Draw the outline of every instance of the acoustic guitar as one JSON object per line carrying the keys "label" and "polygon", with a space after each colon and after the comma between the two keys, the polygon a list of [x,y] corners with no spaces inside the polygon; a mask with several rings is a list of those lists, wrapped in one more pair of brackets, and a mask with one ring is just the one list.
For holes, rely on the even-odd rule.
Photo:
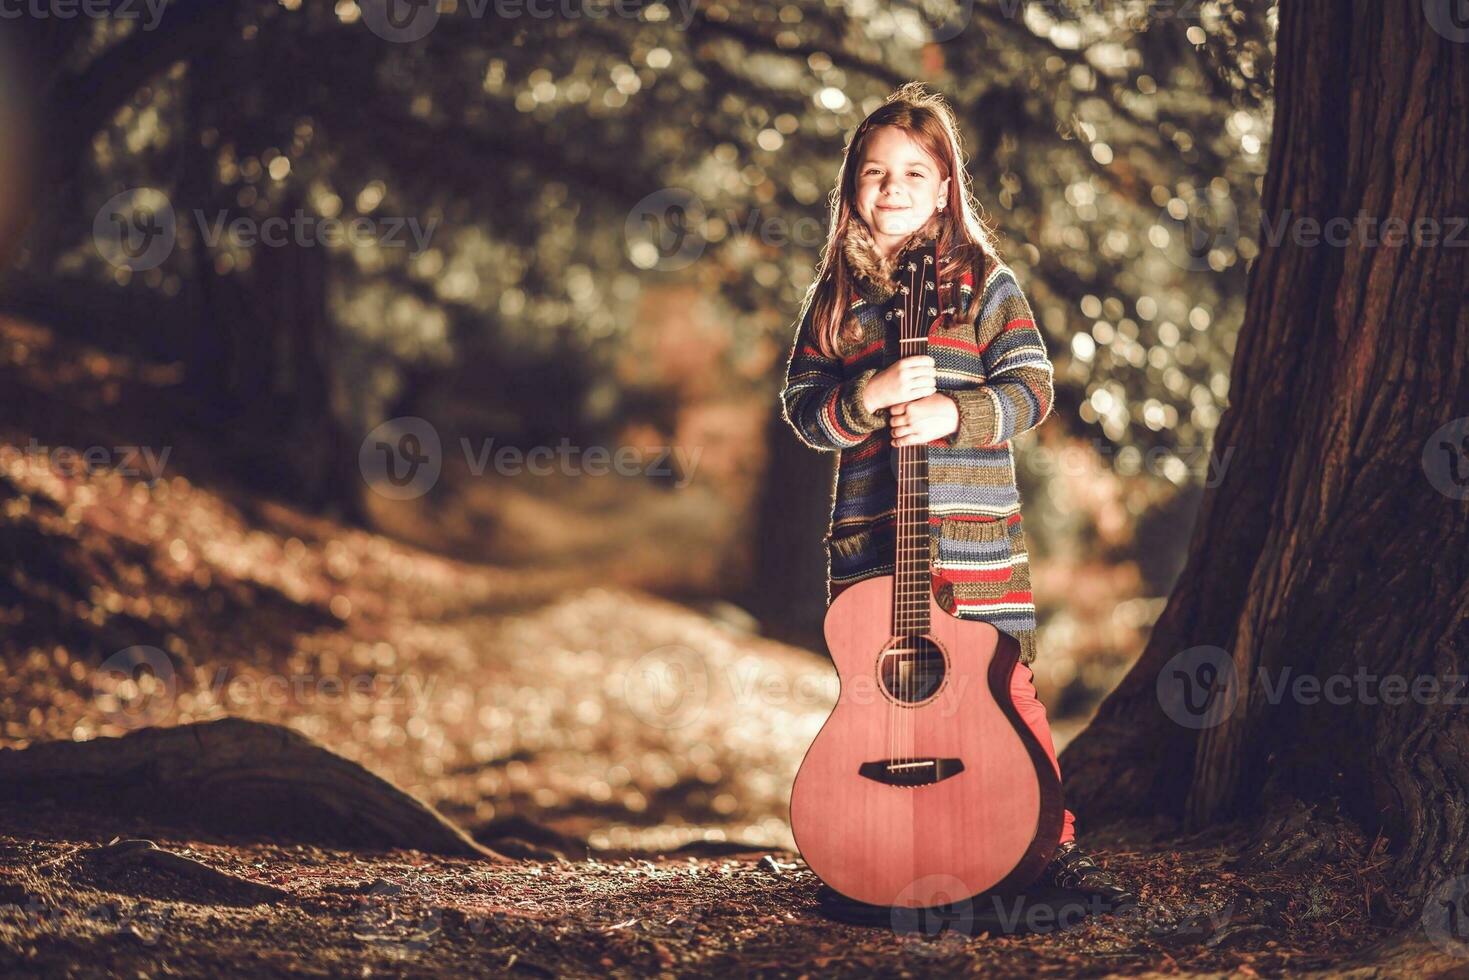
{"label": "acoustic guitar", "polygon": [[[803,859],[822,881],[848,899],[873,905],[924,908],[962,902],[984,891],[1026,887],[1041,873],[1059,843],[1063,814],[1060,781],[1047,755],[1014,706],[1008,690],[1020,653],[1019,641],[988,623],[950,615],[934,598],[931,577],[927,445],[898,446],[895,574],[867,578],[840,592],[826,613],[823,632],[841,683],[837,704],[807,751],[794,782],[790,806],[792,831]],[[929,330],[954,307],[940,309],[939,244],[931,240],[903,255],[897,307],[899,356],[927,354]]]}

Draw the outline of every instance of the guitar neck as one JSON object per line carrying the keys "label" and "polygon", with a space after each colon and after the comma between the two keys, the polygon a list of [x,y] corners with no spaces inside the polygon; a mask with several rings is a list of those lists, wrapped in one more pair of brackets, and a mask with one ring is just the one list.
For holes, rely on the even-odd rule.
{"label": "guitar neck", "polygon": [[[895,580],[893,627],[895,636],[911,636],[926,632],[930,623],[931,570],[929,534],[928,445],[920,444],[892,448],[897,457],[897,499]],[[901,290],[901,309],[897,313],[899,324],[899,357],[928,355],[928,329],[938,315],[937,251],[930,247],[907,263],[907,280]]]}

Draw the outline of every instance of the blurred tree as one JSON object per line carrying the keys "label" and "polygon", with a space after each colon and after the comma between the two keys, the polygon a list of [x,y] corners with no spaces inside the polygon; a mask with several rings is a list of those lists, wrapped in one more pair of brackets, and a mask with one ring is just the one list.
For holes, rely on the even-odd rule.
{"label": "blurred tree", "polygon": [[[476,4],[443,9],[425,37],[397,44],[373,21],[381,0],[324,4],[287,0],[176,0],[151,32],[125,20],[7,20],[16,48],[31,51],[32,100],[46,129],[46,164],[33,172],[35,222],[15,265],[41,278],[85,275],[177,298],[195,311],[199,331],[183,341],[191,382],[235,440],[311,433],[273,484],[318,501],[329,488],[356,489],[329,456],[399,406],[410,367],[450,370],[453,362],[580,361],[575,377],[610,377],[613,356],[640,327],[633,317],[640,291],[678,279],[720,297],[731,338],[722,382],[729,392],[774,403],[775,371],[750,372],[750,351],[784,348],[825,232],[825,203],[846,134],[899,82],[922,77],[949,95],[965,129],[974,181],[1039,312],[1058,362],[1058,418],[1134,471],[1150,449],[1160,477],[1179,489],[1199,481],[1185,454],[1208,444],[1223,402],[1235,326],[1242,315],[1243,267],[1259,248],[1248,234],[1268,126],[1273,7],[1245,0],[1097,5],[1086,0],[917,2],[847,8],[816,2],[633,6],[605,18],[476,15]],[[287,219],[298,205],[312,218],[413,218],[436,229],[425,249],[335,246],[324,256],[265,257],[268,246],[195,235],[189,215]],[[97,210],[120,190],[140,185],[164,190],[180,215],[180,244],[158,269],[130,277],[99,260],[87,237]],[[572,407],[590,427],[634,410],[646,394],[628,384],[544,393],[544,403],[517,406],[525,418]],[[781,451],[767,483],[821,496],[830,460]],[[326,312],[296,302],[314,277],[326,278]],[[755,537],[782,540],[786,513],[770,507]],[[780,568],[756,566],[771,595],[786,595]],[[255,391],[273,403],[265,415],[240,416]]]}
{"label": "blurred tree", "polygon": [[[1418,915],[1428,890],[1469,864],[1466,824],[1469,722],[1462,686],[1469,631],[1469,472],[1469,302],[1469,256],[1462,226],[1469,203],[1469,35],[1453,40],[1416,5],[1354,3],[1347,17],[1332,0],[1308,0],[1283,10],[1276,81],[1278,112],[1263,209],[1281,239],[1267,245],[1251,276],[1248,310],[1232,372],[1231,397],[1217,440],[1234,452],[1221,484],[1206,491],[1186,566],[1142,658],[1062,757],[1070,803],[1091,821],[1169,811],[1196,825],[1267,810],[1280,821],[1263,832],[1262,853],[1275,861],[1309,861],[1333,846],[1329,804],[1304,820],[1284,803],[1339,801],[1341,809],[1384,832],[1395,850],[1400,915]],[[1190,684],[1195,725],[1166,706]],[[1346,221],[1325,234],[1307,222]]]}

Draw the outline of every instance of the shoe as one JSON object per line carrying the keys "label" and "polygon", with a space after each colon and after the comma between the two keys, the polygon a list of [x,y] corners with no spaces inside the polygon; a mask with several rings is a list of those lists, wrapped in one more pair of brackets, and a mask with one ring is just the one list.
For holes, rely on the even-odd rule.
{"label": "shoe", "polygon": [[1060,845],[1041,876],[1041,881],[1054,887],[1079,891],[1101,897],[1115,908],[1138,904],[1138,895],[1122,884],[1109,872],[1099,866],[1092,857],[1072,840]]}

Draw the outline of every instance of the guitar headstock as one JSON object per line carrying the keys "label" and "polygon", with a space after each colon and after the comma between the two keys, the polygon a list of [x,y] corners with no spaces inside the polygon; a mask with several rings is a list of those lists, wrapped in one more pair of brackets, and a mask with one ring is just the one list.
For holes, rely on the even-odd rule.
{"label": "guitar headstock", "polygon": [[938,273],[939,261],[938,242],[932,239],[913,247],[901,255],[898,263],[900,339],[926,338],[936,322],[943,317],[952,316],[956,311],[952,303],[946,305],[941,301],[942,291]]}

